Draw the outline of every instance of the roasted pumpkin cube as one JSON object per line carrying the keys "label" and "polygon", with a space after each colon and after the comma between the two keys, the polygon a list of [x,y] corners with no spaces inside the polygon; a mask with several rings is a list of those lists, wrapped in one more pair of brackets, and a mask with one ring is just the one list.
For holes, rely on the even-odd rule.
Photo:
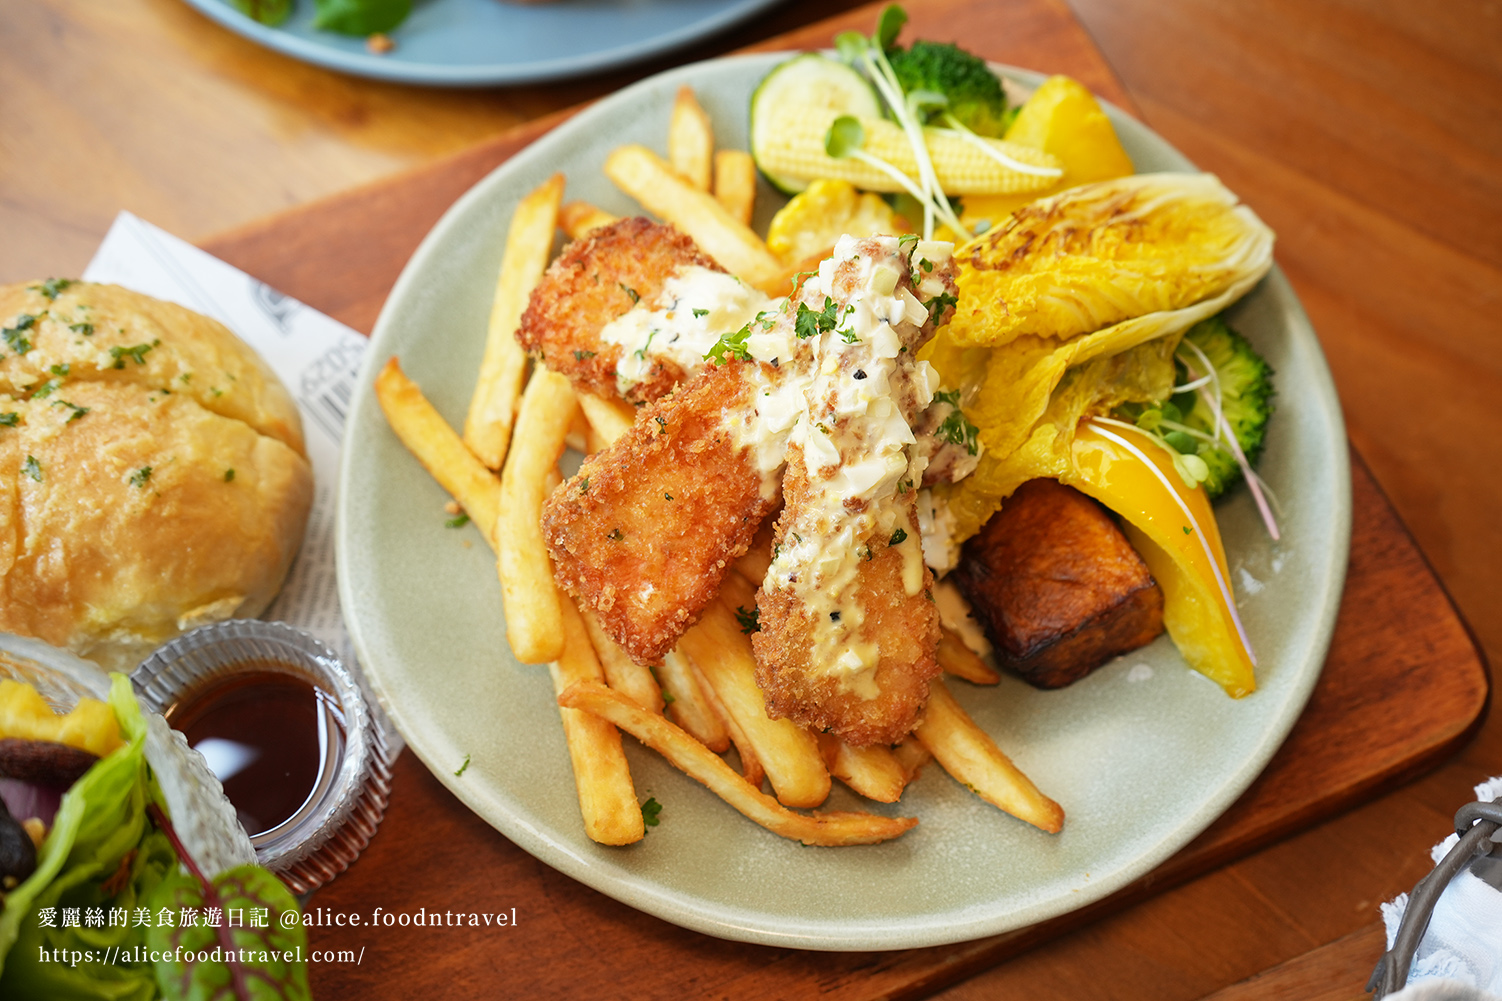
{"label": "roasted pumpkin cube", "polygon": [[1163,630],[1163,595],[1148,568],[1102,505],[1071,488],[1041,478],[1022,485],[974,537],[967,541],[953,578],[994,644],[997,662],[1039,688],[1059,688],[1074,682],[1112,658],[1150,642]]}

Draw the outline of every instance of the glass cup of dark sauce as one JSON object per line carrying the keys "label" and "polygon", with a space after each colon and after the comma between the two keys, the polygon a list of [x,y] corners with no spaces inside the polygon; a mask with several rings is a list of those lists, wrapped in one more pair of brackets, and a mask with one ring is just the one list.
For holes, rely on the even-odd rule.
{"label": "glass cup of dark sauce", "polygon": [[278,874],[296,893],[307,892],[332,879],[358,857],[377,827],[389,797],[390,777],[388,749],[353,676],[335,654],[311,635],[279,623],[244,620],[219,623],[192,631],[158,649],[131,674],[142,704],[159,712],[204,758],[222,785],[263,866]]}

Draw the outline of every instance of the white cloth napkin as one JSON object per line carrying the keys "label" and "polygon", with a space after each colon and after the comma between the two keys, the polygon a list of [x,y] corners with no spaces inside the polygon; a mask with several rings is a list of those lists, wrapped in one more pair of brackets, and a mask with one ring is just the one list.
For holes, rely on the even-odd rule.
{"label": "white cloth napkin", "polygon": [[[1502,893],[1467,870],[1463,870],[1454,877],[1438,901],[1429,924],[1413,960],[1406,988],[1389,996],[1390,1001],[1502,1001]],[[1407,893],[1381,905],[1390,950],[1408,903]],[[1477,800],[1491,803],[1502,797],[1502,776],[1476,786]],[[1436,864],[1458,842],[1458,835],[1452,834],[1430,851]]]}

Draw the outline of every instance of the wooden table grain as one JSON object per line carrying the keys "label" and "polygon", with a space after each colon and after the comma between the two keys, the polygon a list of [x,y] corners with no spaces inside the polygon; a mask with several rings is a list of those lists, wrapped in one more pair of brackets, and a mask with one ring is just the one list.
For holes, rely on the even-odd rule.
{"label": "wooden table grain", "polygon": [[[1502,15],[1494,1],[1460,0],[1439,7],[1378,0],[1074,0],[1073,11],[1115,74],[1086,82],[1121,100],[1204,167],[1216,171],[1279,231],[1278,257],[1308,309],[1333,367],[1353,441],[1489,654],[1502,653],[1502,403]],[[302,66],[222,31],[177,0],[38,0],[0,5],[0,260],[0,281],[78,272],[119,207],[197,239],[259,218],[462,150],[505,129],[609,91],[653,66],[566,85],[452,92],[369,83]],[[1460,755],[1416,782],[1371,791],[1370,803],[1001,963],[938,995],[947,998],[1171,998],[1267,996],[1275,982],[1331,997],[1353,997],[1377,902],[1409,887],[1427,867],[1427,852],[1475,781],[1502,770],[1502,723],[1490,719]],[[836,1],[782,6],[770,17],[679,55],[684,59],[720,53],[854,5]],[[414,951],[410,960],[440,997],[467,984],[500,997],[515,975],[508,962],[477,970]],[[929,994],[948,980],[883,980],[876,965],[853,960],[838,977],[810,980],[805,992],[870,997],[876,989]],[[395,890],[409,883],[418,867],[379,836],[363,866],[380,860]],[[675,960],[661,975],[680,997],[711,986]],[[530,993],[563,997],[573,981],[561,970],[530,974]],[[724,996],[756,996],[770,982],[751,973],[714,982]],[[349,302],[346,318],[366,327],[380,301]],[[432,781],[409,767],[404,795],[422,797]],[[996,0],[991,15],[1002,23],[1022,5]],[[591,928],[557,928],[557,934],[588,943]],[[984,53],[1049,71],[1015,51]],[[925,35],[950,38],[940,17]],[[1070,13],[1056,1],[1028,7]],[[750,969],[750,947],[732,949]],[[591,893],[570,883],[561,896]],[[1400,584],[1385,599],[1407,600]],[[1266,969],[1266,979],[1232,987]]]}

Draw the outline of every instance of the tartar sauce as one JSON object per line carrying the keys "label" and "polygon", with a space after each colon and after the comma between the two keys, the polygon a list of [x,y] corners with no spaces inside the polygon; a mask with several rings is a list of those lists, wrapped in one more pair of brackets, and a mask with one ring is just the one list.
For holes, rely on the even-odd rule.
{"label": "tartar sauce", "polygon": [[903,586],[911,597],[924,587],[923,555],[914,501],[928,460],[913,431],[914,421],[929,407],[939,386],[937,372],[914,354],[934,330],[931,317],[944,309],[941,297],[953,293],[950,243],[920,241],[909,254],[896,237],[846,238],[775,319],[747,338],[746,348],[766,380],[757,414],[726,417],[743,442],[756,449],[783,444],[790,464],[797,464],[808,486],[784,513],[779,543],[763,587],[793,591],[816,625],[812,663],[864,699],[878,695],[873,675],[881,652],[860,638],[865,613],[857,596],[860,566],[887,545],[898,549],[904,559]]}
{"label": "tartar sauce", "polygon": [[696,265],[688,265],[666,280],[655,302],[639,304],[606,325],[599,334],[603,342],[621,345],[621,357],[616,373],[618,390],[624,395],[636,384],[647,379],[661,359],[671,360],[689,375],[704,369],[706,355],[723,334],[738,330],[759,313],[773,306],[775,301],[730,274]]}

